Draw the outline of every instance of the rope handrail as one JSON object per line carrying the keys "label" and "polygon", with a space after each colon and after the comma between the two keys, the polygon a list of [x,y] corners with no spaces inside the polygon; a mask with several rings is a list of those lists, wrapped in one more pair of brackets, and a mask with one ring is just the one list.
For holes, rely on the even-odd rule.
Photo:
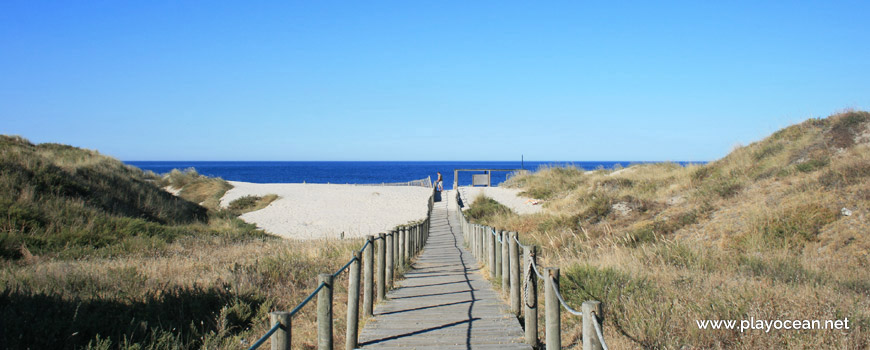
{"label": "rope handrail", "polygon": [[326,283],[322,282],[321,282],[315,290],[299,304],[292,310],[290,311],[290,315],[291,317],[297,313],[303,307],[314,298],[319,291],[325,286],[326,286]]}
{"label": "rope handrail", "polygon": [[362,254],[367,246],[373,241],[370,241],[366,240],[366,242],[359,251]]}
{"label": "rope handrail", "polygon": [[[548,279],[539,271],[539,265],[534,259],[535,252],[531,251],[532,257],[527,263],[522,282],[522,286],[516,286],[521,288],[519,292],[527,307],[535,307],[534,304],[528,304],[531,302],[529,298],[531,283],[533,279],[532,271],[541,280],[545,282],[545,288],[552,288],[554,294],[559,303],[553,306],[557,309],[563,308],[572,315],[583,317],[593,317],[590,322],[594,324],[595,333],[588,336],[593,337],[596,335],[603,349],[608,350],[608,346],[605,342],[601,326],[597,319],[595,310],[590,310],[591,315],[584,315],[584,311],[578,311],[573,308],[566,302],[559,289],[546,283]],[[488,227],[489,233],[496,237],[496,241],[503,244],[510,239],[501,237],[493,227],[486,225],[480,225],[485,229],[481,232],[472,230],[472,234],[479,232],[485,235]],[[486,242],[483,248],[480,248],[479,243],[475,237],[474,244],[478,254],[484,254],[490,249]],[[525,245],[520,242],[518,235],[514,235],[512,239],[520,247],[526,250],[530,250],[536,247],[533,245]],[[470,222],[464,212],[460,211],[460,218],[467,224]],[[536,335],[533,334],[531,339],[537,341]],[[537,329],[536,323],[531,329]],[[527,339],[530,337],[527,332]],[[540,266],[543,270],[545,266]],[[586,303],[584,303],[584,308],[586,307]],[[584,328],[584,337],[586,331]],[[553,341],[558,341],[558,337],[557,339]]]}
{"label": "rope handrail", "polygon": [[[598,322],[594,320],[593,324],[599,340],[603,350],[609,350],[604,338],[603,333]],[[592,311],[593,315],[596,314],[594,313],[596,312]]]}
{"label": "rope handrail", "polygon": [[355,257],[353,257],[341,268],[336,272],[332,274],[333,278],[337,277],[339,275],[346,269],[355,261],[358,259]]}
{"label": "rope handrail", "polygon": [[513,238],[516,243],[522,248],[526,249],[530,249],[531,247],[532,246],[524,245],[523,245],[519,240],[516,235]]}
{"label": "rope handrail", "polygon": [[[312,293],[292,310],[290,311],[289,316],[291,317],[297,313],[303,307],[314,298],[317,294],[326,284],[322,282]],[[279,329],[281,325],[280,323],[276,323],[271,329],[254,343],[248,350],[254,350],[258,349],[261,345]]]}
{"label": "rope handrail", "polygon": [[[558,288],[554,289],[556,297],[560,303],[568,312],[579,316],[583,316],[582,312],[576,310],[570,307],[567,303],[563,298]],[[537,270],[537,265],[534,261],[530,261],[529,265],[530,265],[537,276],[542,280],[546,280],[542,274]]]}
{"label": "rope handrail", "polygon": [[[323,288],[328,286],[326,282],[321,282],[310,294],[290,311],[286,316],[291,318],[313,299]],[[281,328],[281,323],[277,322],[260,338],[247,349],[249,350],[256,350]],[[337,277],[356,261],[361,261],[356,253],[349,261],[334,273],[330,276],[333,278]],[[429,198],[428,203],[427,218],[417,223],[418,226],[426,223],[431,217],[433,206],[433,201],[435,190],[433,187],[433,191]],[[359,253],[363,254],[366,248],[376,240],[380,239],[386,241],[386,236],[381,235],[369,240],[367,239],[364,245],[359,249]],[[426,179],[409,182],[406,184],[418,183],[425,187],[428,181],[428,186],[431,187],[431,177]],[[395,185],[393,184],[381,184],[384,185]],[[412,227],[410,226],[399,226],[402,227]]]}
{"label": "rope handrail", "polygon": [[254,343],[248,350],[255,350],[259,348],[266,340],[280,328],[281,324],[279,323],[275,323],[270,330]]}
{"label": "rope handrail", "polygon": [[562,306],[570,313],[579,316],[583,317],[583,313],[581,311],[577,311],[570,307],[567,303],[563,298],[558,288],[554,288],[554,291],[557,298]]}
{"label": "rope handrail", "polygon": [[532,269],[540,280],[545,280],[544,276],[538,271],[537,267],[537,263],[533,262],[530,262]]}
{"label": "rope handrail", "polygon": [[502,243],[504,243],[502,237],[497,232],[494,228],[490,227],[491,233],[495,238],[497,242]]}

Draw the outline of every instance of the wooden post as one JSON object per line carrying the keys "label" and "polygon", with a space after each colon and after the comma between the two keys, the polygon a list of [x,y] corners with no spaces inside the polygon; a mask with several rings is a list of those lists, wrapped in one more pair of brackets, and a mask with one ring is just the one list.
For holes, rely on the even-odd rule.
{"label": "wooden post", "polygon": [[[493,267],[495,271],[495,277],[497,281],[501,279],[504,274],[502,269],[503,267],[503,256],[502,252],[503,252],[502,246],[503,242],[501,240],[501,231],[496,231],[494,236],[495,242],[495,264]],[[504,291],[504,289],[501,290]]]}
{"label": "wooden post", "polygon": [[393,267],[394,271],[393,274],[393,279],[391,279],[391,282],[395,280],[398,276],[398,271],[400,266],[402,265],[401,260],[401,255],[399,255],[399,238],[400,232],[397,228],[392,231],[393,237],[392,241],[393,255]]}
{"label": "wooden post", "polygon": [[501,248],[501,270],[500,268],[502,283],[502,292],[509,295],[510,281],[510,264],[509,241],[509,236],[508,232],[502,230],[500,233],[502,239]]}
{"label": "wooden post", "polygon": [[458,185],[458,170],[454,170],[454,178],[453,189],[457,191],[457,195],[459,190]]}
{"label": "wooden post", "polygon": [[481,225],[481,230],[482,242],[484,243],[483,250],[482,260],[484,265],[488,265],[490,262],[490,247],[491,243],[489,238],[490,236],[486,231],[486,227]]}
{"label": "wooden post", "polygon": [[386,251],[386,238],[384,233],[380,233],[378,243],[377,271],[377,296],[378,300],[384,300],[385,296],[386,287],[385,278],[385,269],[386,261],[385,257]]}
{"label": "wooden post", "polygon": [[421,238],[418,233],[413,226],[409,226],[409,231],[415,238],[415,244],[414,248],[415,256],[418,252],[419,254],[419,249]]}
{"label": "wooden post", "polygon": [[481,253],[480,251],[482,247],[480,240],[481,235],[480,234],[479,224],[473,224],[472,227],[472,231],[474,236],[475,244],[475,256],[478,261],[478,263],[481,259]]}
{"label": "wooden post", "polygon": [[497,243],[495,237],[492,233],[492,228],[488,226],[484,228],[489,243],[488,245],[489,251],[488,253],[489,259],[490,278],[496,278],[496,245]]}
{"label": "wooden post", "polygon": [[399,267],[404,267],[407,262],[406,247],[406,237],[405,230],[399,228],[398,232],[399,236],[398,235],[399,241],[399,252],[398,257],[400,261]]}
{"label": "wooden post", "polygon": [[411,237],[411,257],[413,257],[417,256],[417,241],[419,240],[415,234],[414,236],[414,231],[411,231],[411,229],[408,229],[408,237]]}
{"label": "wooden post", "polygon": [[360,252],[354,251],[354,259],[349,268],[348,290],[347,313],[346,340],[346,350],[354,350],[357,346],[358,336],[359,314],[360,265],[361,257]]}
{"label": "wooden post", "polygon": [[469,236],[467,232],[465,223],[464,218],[463,218],[461,213],[459,214],[460,222],[460,230],[466,247],[470,249],[470,243]]}
{"label": "wooden post", "polygon": [[411,231],[406,228],[401,231],[405,233],[405,255],[406,255],[408,259],[408,263],[410,263],[412,258],[414,257],[414,237],[411,236]]}
{"label": "wooden post", "polygon": [[538,323],[537,281],[538,279],[534,271],[526,271],[530,263],[536,263],[536,246],[531,246],[527,248],[523,248],[524,254],[524,274],[528,273],[528,275],[523,277],[527,279],[526,294],[524,309],[525,339],[527,344],[536,347],[538,342],[537,336],[538,334]]}
{"label": "wooden post", "polygon": [[473,225],[469,225],[468,232],[470,242],[473,256],[476,258],[478,257],[477,248],[477,241],[476,230],[474,226]]}
{"label": "wooden post", "polygon": [[477,258],[479,262],[484,263],[487,261],[485,253],[486,251],[486,244],[487,242],[484,235],[482,233],[482,226],[477,224],[476,225],[476,238],[478,242],[478,251]]}
{"label": "wooden post", "polygon": [[423,238],[421,233],[416,226],[411,226],[410,228],[411,230],[417,238],[417,244],[416,251],[419,253],[422,249],[424,242]]}
{"label": "wooden post", "polygon": [[386,233],[386,265],[385,272],[386,276],[385,279],[386,283],[385,286],[389,289],[392,285],[393,280],[394,264],[394,248],[393,250],[394,245],[393,241],[395,236],[393,232]]}
{"label": "wooden post", "polygon": [[374,245],[375,243],[373,235],[367,235],[366,240],[368,244],[364,250],[364,281],[363,304],[363,310],[366,317],[373,317],[374,267]]}
{"label": "wooden post", "polygon": [[280,323],[281,325],[277,331],[271,336],[270,341],[272,350],[291,350],[291,318],[289,312],[279,311],[270,312],[270,324]]}
{"label": "wooden post", "polygon": [[556,293],[559,287],[559,268],[546,268],[544,277],[547,279],[545,286],[545,301],[546,347],[549,349],[561,349],[561,323],[560,316],[561,306]]}
{"label": "wooden post", "polygon": [[426,240],[424,235],[422,231],[419,227],[420,226],[414,226],[414,229],[416,233],[420,238],[418,250],[418,252],[423,250],[423,248],[425,245]]}
{"label": "wooden post", "polygon": [[477,258],[477,239],[475,227],[469,223],[468,232],[472,253],[475,258]]}
{"label": "wooden post", "polygon": [[406,263],[410,264],[410,260],[412,256],[411,251],[411,238],[407,229],[403,227],[402,231],[405,238],[404,243],[405,244],[404,251],[404,257],[406,261]]}
{"label": "wooden post", "polygon": [[602,340],[598,338],[597,332],[595,330],[593,322],[598,322],[600,326],[600,316],[602,312],[601,303],[598,301],[589,300],[582,303],[582,312],[583,350],[602,350]]}
{"label": "wooden post", "polygon": [[517,316],[521,315],[522,310],[521,309],[520,274],[519,247],[517,241],[517,232],[511,232],[508,234],[509,248],[509,267],[510,275],[509,277],[510,289],[511,311]]}
{"label": "wooden post", "polygon": [[481,263],[481,265],[485,265],[488,261],[488,254],[487,254],[489,242],[483,232],[484,229],[482,225],[478,225],[478,231],[477,229],[478,238],[480,245],[479,250],[479,256],[478,258]]}
{"label": "wooden post", "polygon": [[317,298],[318,348],[320,350],[333,350],[333,334],[332,330],[333,320],[333,312],[332,308],[333,296],[333,275],[327,273],[318,275],[318,282],[326,284],[319,292]]}
{"label": "wooden post", "polygon": [[415,230],[421,238],[420,241],[419,251],[422,251],[425,246],[426,241],[426,237],[427,238],[419,225],[417,225],[416,227],[415,225]]}

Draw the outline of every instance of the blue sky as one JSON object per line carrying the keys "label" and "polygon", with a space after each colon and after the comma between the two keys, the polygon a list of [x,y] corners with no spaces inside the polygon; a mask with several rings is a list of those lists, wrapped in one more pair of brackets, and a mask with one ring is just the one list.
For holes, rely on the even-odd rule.
{"label": "blue sky", "polygon": [[58,142],[94,149],[124,160],[515,160],[523,153],[527,160],[714,160],[728,153],[736,143],[749,144],[788,124],[850,108],[870,108],[870,8],[867,2],[760,2],[756,1],[612,2],[405,1],[389,2],[286,1],[264,2],[89,1],[81,2],[5,1],[0,2],[0,133],[21,135],[35,142]]}

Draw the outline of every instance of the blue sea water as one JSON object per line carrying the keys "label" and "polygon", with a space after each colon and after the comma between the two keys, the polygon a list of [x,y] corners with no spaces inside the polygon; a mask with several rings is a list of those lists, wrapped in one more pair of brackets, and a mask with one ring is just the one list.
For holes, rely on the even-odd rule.
{"label": "blue sea water", "polygon": [[[207,176],[220,177],[226,180],[259,183],[337,183],[366,184],[404,182],[432,177],[433,182],[436,178],[436,172],[440,171],[443,176],[445,190],[453,187],[454,169],[517,169],[536,170],[542,166],[562,166],[571,165],[588,170],[593,170],[600,167],[610,169],[618,164],[624,166],[641,162],[617,161],[600,161],[596,162],[582,161],[575,162],[555,161],[543,162],[495,161],[466,161],[460,162],[438,161],[126,161],[125,163],[160,174],[176,169],[194,168],[199,173]],[[508,172],[492,172],[492,184],[496,185],[506,180]],[[459,185],[470,185],[473,172],[460,172]],[[689,162],[677,162],[684,165]]]}

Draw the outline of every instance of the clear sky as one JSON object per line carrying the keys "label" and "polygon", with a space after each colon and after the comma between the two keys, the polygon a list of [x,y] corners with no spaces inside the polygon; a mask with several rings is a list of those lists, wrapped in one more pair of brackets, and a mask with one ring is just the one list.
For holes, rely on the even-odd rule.
{"label": "clear sky", "polygon": [[56,142],[94,149],[124,160],[518,160],[523,153],[527,160],[714,160],[728,153],[736,143],[749,144],[786,125],[850,108],[868,109],[870,99],[870,2],[792,1],[581,2],[439,1],[275,1],[191,2],[169,1],[64,1],[0,0],[0,134],[19,134],[35,142]]}

